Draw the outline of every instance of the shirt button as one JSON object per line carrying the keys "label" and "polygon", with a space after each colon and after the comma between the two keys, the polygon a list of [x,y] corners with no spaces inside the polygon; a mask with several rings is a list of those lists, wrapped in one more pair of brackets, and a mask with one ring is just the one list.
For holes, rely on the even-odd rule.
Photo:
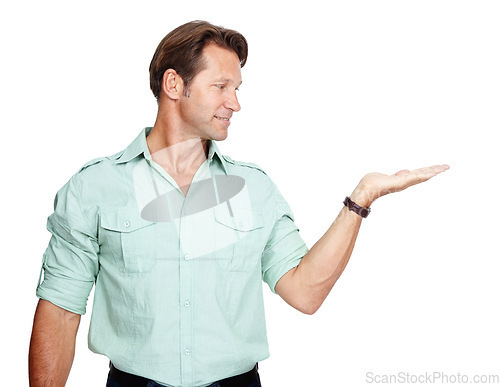
{"label": "shirt button", "polygon": [[187,253],[184,257],[185,260],[188,260],[189,259],[189,255]]}
{"label": "shirt button", "polygon": [[184,305],[185,307],[189,307],[190,306],[190,302],[189,301],[185,301]]}
{"label": "shirt button", "polygon": [[185,352],[186,355],[190,355],[191,351],[188,349],[186,349]]}
{"label": "shirt button", "polygon": [[125,227],[129,227],[130,226],[130,222],[129,221],[125,221],[124,224]]}

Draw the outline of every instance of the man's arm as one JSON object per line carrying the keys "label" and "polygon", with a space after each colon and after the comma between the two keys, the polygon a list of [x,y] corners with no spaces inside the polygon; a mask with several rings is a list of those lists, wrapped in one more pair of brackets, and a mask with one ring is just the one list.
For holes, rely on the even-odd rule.
{"label": "man's arm", "polygon": [[[326,232],[303,258],[298,266],[292,269],[282,276],[275,286],[275,290],[289,305],[306,314],[312,314],[317,311],[344,270],[352,253],[361,223],[362,218],[345,206],[336,219]],[[370,173],[363,178],[350,197],[352,201],[363,207],[368,207],[378,198],[389,193],[401,191],[413,185],[421,183],[448,169],[448,165],[438,165],[432,167],[424,168],[413,171],[403,170],[389,176],[378,173]]]}
{"label": "man's arm", "polygon": [[35,387],[53,387],[64,386],[68,377],[74,357],[76,336],[80,321],[80,315],[70,312],[40,298],[35,314],[29,352],[29,378],[30,386]]}

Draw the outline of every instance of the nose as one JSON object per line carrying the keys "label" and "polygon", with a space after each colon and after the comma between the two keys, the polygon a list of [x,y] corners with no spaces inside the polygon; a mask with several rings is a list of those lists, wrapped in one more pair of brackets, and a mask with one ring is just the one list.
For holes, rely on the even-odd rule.
{"label": "nose", "polygon": [[241,110],[241,107],[238,101],[237,95],[236,94],[236,90],[233,92],[229,94],[224,104],[224,107],[228,109],[230,109],[234,112],[237,112]]}

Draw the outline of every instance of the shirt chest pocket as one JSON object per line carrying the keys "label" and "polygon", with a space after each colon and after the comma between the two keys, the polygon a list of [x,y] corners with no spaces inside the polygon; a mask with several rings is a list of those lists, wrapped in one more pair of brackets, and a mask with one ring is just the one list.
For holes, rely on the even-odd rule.
{"label": "shirt chest pocket", "polygon": [[156,262],[157,240],[156,236],[157,230],[155,223],[143,219],[137,209],[114,209],[101,211],[101,250],[105,252],[109,252],[115,261],[114,263],[125,273],[141,273],[150,271]]}
{"label": "shirt chest pocket", "polygon": [[263,223],[261,214],[251,210],[236,210],[231,214],[226,206],[219,206],[214,209],[215,227],[216,239],[225,239],[227,245],[229,241],[230,259],[218,261],[224,266],[223,268],[230,271],[250,271],[255,269],[256,265],[260,265],[260,259],[266,242],[263,236]]}

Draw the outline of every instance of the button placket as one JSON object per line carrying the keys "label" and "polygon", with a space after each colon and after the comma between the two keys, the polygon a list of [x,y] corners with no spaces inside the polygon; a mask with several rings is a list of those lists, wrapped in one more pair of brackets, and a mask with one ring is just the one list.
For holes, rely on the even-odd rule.
{"label": "button placket", "polygon": [[[183,384],[192,385],[193,366],[191,353],[193,346],[193,339],[192,335],[193,329],[193,312],[190,301],[193,297],[193,265],[195,262],[194,257],[195,252],[191,243],[191,236],[192,232],[190,224],[190,218],[184,216],[188,207],[185,202],[181,212],[181,216],[179,220],[179,235],[181,242],[181,247],[179,260],[180,300],[185,300],[179,302],[180,313],[182,324],[179,325],[179,336],[181,340],[181,344],[184,348],[181,353],[181,370],[183,377]],[[187,196],[189,199],[189,191]]]}

